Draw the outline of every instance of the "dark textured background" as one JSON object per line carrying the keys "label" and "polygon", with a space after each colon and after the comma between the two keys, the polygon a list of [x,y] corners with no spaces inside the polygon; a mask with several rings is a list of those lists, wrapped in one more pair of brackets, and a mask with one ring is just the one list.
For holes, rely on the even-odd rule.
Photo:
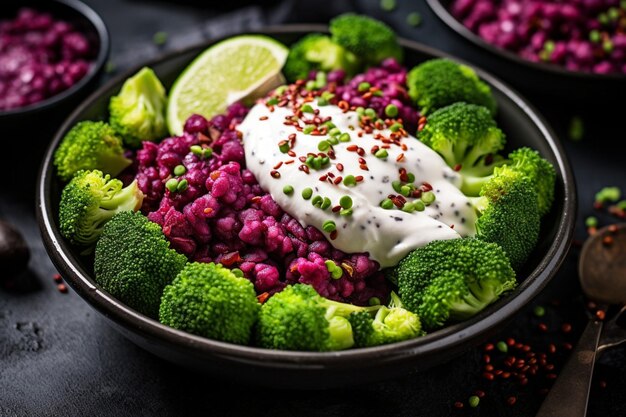
{"label": "dark textured background", "polygon": [[[245,386],[182,370],[135,347],[116,332],[75,293],[59,294],[52,279],[55,271],[42,246],[34,216],[34,185],[39,162],[47,141],[62,121],[62,116],[43,118],[28,128],[1,138],[15,144],[0,150],[0,163],[5,174],[0,193],[0,216],[14,223],[26,236],[33,254],[29,269],[16,289],[0,289],[0,416],[181,416],[185,415],[326,416],[442,416],[453,415],[534,416],[542,398],[537,391],[548,383],[540,377],[525,387],[482,380],[481,348],[472,349],[457,359],[426,372],[383,383],[356,388],[314,392],[285,392]],[[112,60],[119,70],[162,52],[199,41],[204,38],[285,21],[324,22],[343,10],[365,11],[392,24],[400,34],[456,54],[498,74],[498,62],[460,39],[444,27],[421,1],[398,1],[398,9],[390,13],[381,12],[377,0],[367,1],[266,2],[264,6],[249,6],[233,0],[220,8],[197,6],[213,2],[175,1],[86,0],[104,17],[112,35]],[[590,101],[582,91],[579,100],[555,100],[539,94],[530,97],[552,124],[563,141],[576,175],[580,198],[577,239],[585,238],[582,219],[592,213],[593,194],[604,185],[617,185],[626,190],[626,164],[623,123],[626,111],[623,97],[612,98],[618,109],[610,115],[601,109],[611,97]],[[535,304],[545,305],[548,313],[544,319],[551,331],[544,335],[535,330],[540,320],[532,315],[530,305],[493,341],[512,336],[543,351],[551,341],[557,342],[557,369],[568,355],[560,346],[565,341],[575,342],[586,322],[576,275],[577,249],[573,249],[564,267]],[[626,416],[626,375],[626,349],[622,347],[603,356],[597,365],[589,408],[590,416]],[[587,136],[578,144],[567,140],[567,125],[574,114],[585,117]],[[479,387],[488,393],[478,409],[454,410],[453,401],[464,401]],[[404,23],[407,12],[420,10],[424,23],[416,29]],[[151,43],[154,32],[166,30],[170,35],[167,45],[159,49]],[[563,322],[573,323],[573,331],[565,336],[558,329]],[[512,408],[504,400],[512,394],[519,398]],[[522,87],[537,80],[516,80]]]}

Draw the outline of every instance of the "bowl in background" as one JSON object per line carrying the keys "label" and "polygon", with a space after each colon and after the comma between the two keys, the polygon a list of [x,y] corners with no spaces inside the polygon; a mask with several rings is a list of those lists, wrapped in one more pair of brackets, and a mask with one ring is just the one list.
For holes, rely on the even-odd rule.
{"label": "bowl in background", "polygon": [[[510,147],[531,146],[554,164],[557,174],[555,202],[550,214],[544,220],[538,245],[520,276],[524,278],[516,290],[469,320],[449,326],[420,338],[372,348],[320,353],[270,350],[215,341],[170,328],[129,308],[103,290],[94,280],[92,260],[84,257],[61,236],[58,225],[58,209],[62,184],[58,181],[53,165],[53,155],[60,141],[71,127],[79,121],[105,119],[109,99],[118,92],[125,79],[145,65],[152,67],[166,87],[170,87],[177,76],[197,55],[214,42],[209,42],[145,63],[116,77],[93,94],[72,113],[57,133],[46,152],[38,179],[36,209],[44,244],[52,260],[67,282],[91,305],[110,320],[114,327],[135,343],[158,356],[198,371],[206,371],[213,375],[261,385],[289,388],[325,388],[366,383],[403,375],[415,370],[428,368],[480,343],[504,325],[542,290],[554,275],[566,256],[573,233],[576,202],[575,182],[563,149],[541,117],[524,99],[497,79],[482,70],[476,71],[492,88],[499,105],[498,124],[508,134]],[[309,25],[286,25],[258,31],[288,45],[309,32],[327,32],[327,26]],[[428,59],[447,55],[412,41],[402,40],[408,67]]]}
{"label": "bowl in background", "polygon": [[545,95],[550,99],[575,99],[584,100],[582,106],[589,105],[589,100],[593,100],[593,107],[609,108],[617,104],[623,109],[623,97],[626,93],[626,74],[601,74],[579,71],[571,71],[559,65],[527,60],[512,52],[489,43],[465,26],[451,14],[449,10],[453,0],[426,0],[429,6],[445,25],[463,38],[467,43],[479,48],[488,52],[498,60],[499,75],[505,80],[521,90],[530,92],[541,97]]}
{"label": "bowl in background", "polygon": [[0,110],[0,123],[10,129],[18,129],[39,118],[49,116],[54,117],[69,111],[83,98],[89,93],[91,88],[95,86],[103,70],[109,55],[110,45],[109,33],[101,17],[90,7],[78,0],[3,0],[0,6],[0,19],[14,18],[18,9],[25,7],[32,8],[38,11],[50,13],[54,18],[68,21],[88,38],[92,47],[97,49],[87,74],[71,87],[39,102],[23,107],[7,110]]}

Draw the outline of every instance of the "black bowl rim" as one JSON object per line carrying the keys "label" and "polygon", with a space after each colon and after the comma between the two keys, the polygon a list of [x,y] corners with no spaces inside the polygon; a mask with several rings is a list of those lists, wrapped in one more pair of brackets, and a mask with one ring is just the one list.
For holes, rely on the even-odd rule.
{"label": "black bowl rim", "polygon": [[[556,168],[563,178],[564,192],[564,206],[555,238],[537,267],[518,287],[513,294],[500,300],[470,320],[452,325],[420,338],[382,346],[334,352],[308,352],[272,350],[226,343],[197,336],[168,327],[128,307],[95,285],[84,270],[72,261],[70,246],[61,236],[53,218],[50,203],[50,190],[54,175],[52,163],[54,150],[64,134],[84,108],[88,107],[102,95],[143,67],[157,64],[185,53],[199,52],[223,38],[175,51],[137,66],[114,78],[87,98],[68,118],[61,127],[47,150],[39,172],[36,197],[37,217],[45,247],[52,260],[72,287],[95,308],[110,319],[133,332],[151,340],[160,340],[202,354],[250,363],[269,368],[298,369],[350,368],[363,365],[365,360],[377,359],[379,364],[401,361],[416,355],[431,356],[441,349],[451,349],[486,335],[494,327],[506,321],[531,300],[546,286],[566,257],[573,234],[576,211],[576,192],[574,178],[564,151],[551,129],[533,107],[518,94],[496,78],[480,69],[475,69],[480,76],[511,99],[537,126],[556,156]],[[268,27],[251,33],[267,35],[296,34],[314,32],[327,32],[327,25],[292,24]],[[406,48],[437,57],[448,57],[469,65],[465,61],[413,41],[400,39],[401,45]]]}
{"label": "black bowl rim", "polygon": [[449,27],[463,37],[480,47],[498,56],[533,69],[548,72],[557,75],[571,77],[577,79],[582,79],[602,81],[626,81],[626,74],[622,73],[614,74],[600,74],[589,72],[569,70],[561,66],[539,62],[534,62],[523,58],[514,53],[502,48],[492,45],[466,27],[452,15],[440,0],[426,0],[430,7],[439,18]]}
{"label": "black bowl rim", "polygon": [[[100,47],[97,55],[89,72],[75,84],[68,89],[41,101],[27,106],[8,110],[0,111],[0,119],[15,116],[23,116],[35,113],[52,107],[77,93],[90,83],[102,70],[108,58],[110,50],[110,36],[106,25],[98,13],[89,6],[81,1],[77,0],[48,0],[52,3],[58,3],[73,9],[87,19],[94,27],[100,42]],[[29,7],[26,3],[21,7]]]}

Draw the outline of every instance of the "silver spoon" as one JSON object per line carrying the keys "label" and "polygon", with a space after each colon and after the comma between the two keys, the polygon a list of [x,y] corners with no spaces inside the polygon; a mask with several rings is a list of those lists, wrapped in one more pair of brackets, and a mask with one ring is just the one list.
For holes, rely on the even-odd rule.
{"label": "silver spoon", "polygon": [[[593,318],[589,321],[569,359],[556,382],[538,412],[537,417],[582,417],[586,415],[589,392],[597,353],[626,342],[626,330],[617,325],[617,320],[626,310],[626,305],[614,318],[606,322]],[[591,300],[608,305],[626,303],[626,224],[620,224],[612,233],[608,227],[603,228],[587,241],[583,247],[579,263],[579,277],[583,291]],[[605,236],[610,236],[613,241],[610,245],[604,242]]]}

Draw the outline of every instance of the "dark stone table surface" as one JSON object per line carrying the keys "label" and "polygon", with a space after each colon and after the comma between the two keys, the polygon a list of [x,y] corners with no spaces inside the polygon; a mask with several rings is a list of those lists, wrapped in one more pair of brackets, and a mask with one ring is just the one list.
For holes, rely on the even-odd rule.
{"label": "dark stone table surface", "polygon": [[[28,271],[15,289],[0,289],[0,417],[35,416],[241,416],[446,416],[451,415],[534,416],[543,397],[537,391],[548,385],[544,379],[534,379],[524,388],[503,380],[488,382],[482,378],[482,347],[471,349],[456,359],[425,372],[369,386],[312,392],[284,391],[245,386],[181,369],[136,347],[112,329],[106,321],[74,293],[60,294],[52,277],[56,272],[42,245],[34,213],[35,182],[40,160],[48,140],[62,121],[62,116],[46,117],[18,131],[1,134],[0,163],[5,174],[0,193],[0,217],[14,223],[26,237],[33,252]],[[191,1],[85,0],[101,14],[112,32],[112,61],[118,70],[160,53],[229,32],[241,31],[271,23],[306,21],[323,22],[346,9],[367,12],[392,24],[402,36],[412,38],[461,56],[498,74],[498,62],[448,31],[422,1],[398,1],[398,8],[389,14],[380,10],[377,1],[268,1],[255,5],[242,1],[229,2],[227,6],[215,7],[213,2]],[[605,97],[591,103],[582,91],[580,100],[554,100],[540,94],[529,97],[551,123],[563,142],[576,176],[580,200],[576,235],[579,240],[585,237],[583,219],[592,213],[593,194],[604,185],[616,185],[626,190],[626,135],[623,128],[626,111],[625,97]],[[574,248],[562,269],[537,301],[516,316],[512,323],[492,340],[497,341],[511,336],[544,350],[552,340],[558,346],[554,361],[557,371],[568,355],[562,343],[575,343],[586,322],[576,272],[578,249]],[[622,347],[601,356],[596,369],[589,407],[589,416],[626,416],[626,349]],[[568,125],[574,115],[583,116],[587,135],[578,143],[568,139]],[[455,410],[454,401],[465,401],[478,388],[487,394],[477,409]],[[540,320],[531,314],[534,305],[546,306],[547,334],[536,331]],[[424,23],[416,29],[405,24],[406,14],[419,10]],[[152,35],[159,30],[170,34],[166,46],[159,48],[152,43]],[[566,335],[559,330],[562,323],[571,323],[574,329]],[[505,400],[514,394],[517,404],[510,406]],[[608,101],[613,102],[613,111],[606,111]],[[607,216],[599,216],[604,224],[612,219]]]}

